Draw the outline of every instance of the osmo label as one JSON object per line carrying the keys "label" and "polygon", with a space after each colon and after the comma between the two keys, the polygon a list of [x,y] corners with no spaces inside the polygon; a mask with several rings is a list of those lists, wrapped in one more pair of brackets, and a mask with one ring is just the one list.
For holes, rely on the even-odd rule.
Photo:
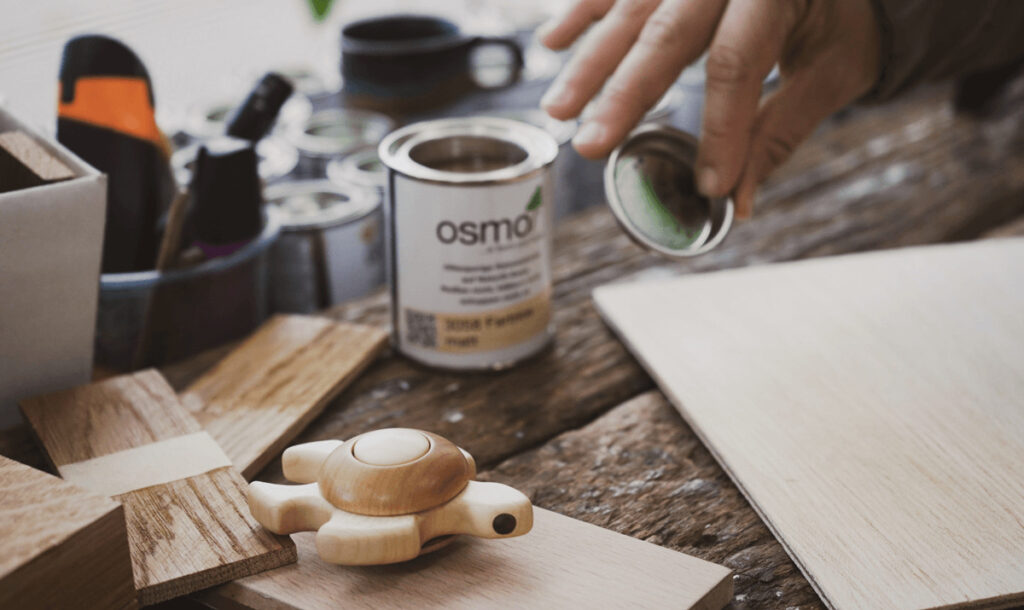
{"label": "osmo label", "polygon": [[[458,158],[459,167],[485,166],[485,172],[453,171],[450,182],[433,175],[431,180],[393,170],[389,182],[389,216],[393,318],[396,346],[405,354],[426,364],[454,368],[497,368],[511,364],[540,350],[551,339],[551,231],[553,220],[549,162],[534,167],[518,159],[516,150],[530,157],[527,140],[516,144],[512,152],[503,152],[495,142],[476,143],[478,158]],[[473,183],[466,177],[518,168],[504,178]],[[448,142],[452,155],[466,152],[468,145]],[[417,158],[415,142],[406,146],[411,158]],[[513,159],[502,166],[501,153]],[[450,133],[440,133],[437,138],[452,138]],[[521,124],[503,120],[517,130]],[[494,134],[499,140],[504,131]],[[433,154],[447,154],[432,149]]]}

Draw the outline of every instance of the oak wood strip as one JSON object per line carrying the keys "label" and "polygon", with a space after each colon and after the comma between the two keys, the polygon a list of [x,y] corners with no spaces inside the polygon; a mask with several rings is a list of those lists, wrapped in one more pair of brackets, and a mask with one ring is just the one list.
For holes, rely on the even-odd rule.
{"label": "oak wood strip", "polygon": [[0,607],[31,609],[77,607],[130,609],[137,607],[123,509],[116,501],[87,492],[53,476],[0,456],[0,547]]}
{"label": "oak wood strip", "polygon": [[693,608],[712,610],[722,608],[732,597],[731,573],[727,568],[606,530],[542,509],[535,509],[533,530],[523,537],[489,540],[461,537],[446,548],[408,562],[388,566],[350,567],[327,564],[317,556],[312,532],[294,535],[300,556],[297,564],[234,581],[204,594],[202,599],[216,608],[230,608],[326,610],[337,608],[566,608],[570,607]]}
{"label": "oak wood strip", "polygon": [[380,328],[334,322],[325,318],[292,315],[273,317],[221,361],[187,388],[181,395],[181,401],[207,431],[211,433],[247,480],[281,452],[288,443],[319,414],[334,397],[369,365],[387,343],[387,334]]}
{"label": "oak wood strip", "polygon": [[600,308],[753,503],[827,603],[838,608],[1004,607],[1024,602],[1024,372],[1024,238],[842,257],[665,281],[603,287],[594,292]]}
{"label": "oak wood strip", "polygon": [[[296,556],[292,541],[265,531],[249,514],[245,498],[245,482],[232,467],[223,467],[199,475],[114,496],[124,507],[136,589],[140,603],[146,606],[233,579],[294,561]],[[65,465],[200,431],[199,425],[185,410],[169,385],[156,371],[149,370],[23,401],[22,411],[59,473]]]}
{"label": "oak wood strip", "polygon": [[582,428],[565,432],[541,446],[512,456],[477,478],[508,484],[526,493],[535,505],[646,541],[720,564],[734,570],[735,595],[731,606],[736,609],[823,608],[816,593],[737,488],[661,393],[654,389],[617,406]]}

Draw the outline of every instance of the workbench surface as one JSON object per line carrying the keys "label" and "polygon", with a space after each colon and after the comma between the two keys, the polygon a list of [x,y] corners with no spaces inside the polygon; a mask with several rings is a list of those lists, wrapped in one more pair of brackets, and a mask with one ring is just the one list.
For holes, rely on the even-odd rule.
{"label": "workbench surface", "polygon": [[[770,262],[921,244],[1024,234],[1024,84],[1020,83],[983,119],[953,112],[951,85],[930,86],[890,105],[853,109],[827,123],[765,187],[753,220],[736,226],[721,248],[686,263],[670,263],[641,250],[620,231],[603,205],[563,221],[556,232],[554,313],[558,336],[549,351],[510,370],[489,375],[431,371],[388,352],[337,398],[295,442],[348,437],[377,427],[410,426],[438,432],[473,453],[482,470],[481,478],[508,483],[526,492],[536,505],[724,565],[736,571],[734,608],[820,607],[817,595],[735,486],[630,355],[601,322],[591,302],[591,289],[603,283],[638,277],[701,272]],[[331,318],[381,325],[389,324],[387,294],[382,293],[326,311]],[[0,453],[42,468],[44,462],[24,427],[0,433]],[[228,346],[161,370],[179,391],[226,353]],[[256,478],[283,482],[277,460]]]}

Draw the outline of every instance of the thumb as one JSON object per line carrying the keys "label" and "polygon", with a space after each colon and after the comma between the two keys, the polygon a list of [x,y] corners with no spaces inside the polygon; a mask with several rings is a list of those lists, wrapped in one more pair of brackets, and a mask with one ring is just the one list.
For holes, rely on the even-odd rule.
{"label": "thumb", "polygon": [[757,188],[773,171],[785,162],[799,145],[812,134],[817,125],[849,102],[835,87],[830,87],[831,76],[822,70],[807,69],[785,79],[779,89],[764,99],[758,111],[753,130],[750,152],[738,183],[733,192],[737,218],[748,219],[752,212]]}

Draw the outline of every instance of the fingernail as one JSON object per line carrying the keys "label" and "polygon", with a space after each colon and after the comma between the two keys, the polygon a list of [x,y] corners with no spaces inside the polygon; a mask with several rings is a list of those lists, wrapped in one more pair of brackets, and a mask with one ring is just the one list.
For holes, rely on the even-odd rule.
{"label": "fingernail", "polygon": [[606,132],[605,126],[597,122],[588,122],[583,124],[576,135],[573,139],[574,146],[586,146],[600,144],[604,139]]}
{"label": "fingernail", "polygon": [[569,96],[565,87],[559,84],[555,84],[545,93],[541,100],[540,104],[542,108],[547,109],[564,105],[569,101]]}
{"label": "fingernail", "polygon": [[711,167],[704,167],[699,170],[698,175],[698,187],[702,194],[709,197],[718,195],[718,176],[716,171]]}

